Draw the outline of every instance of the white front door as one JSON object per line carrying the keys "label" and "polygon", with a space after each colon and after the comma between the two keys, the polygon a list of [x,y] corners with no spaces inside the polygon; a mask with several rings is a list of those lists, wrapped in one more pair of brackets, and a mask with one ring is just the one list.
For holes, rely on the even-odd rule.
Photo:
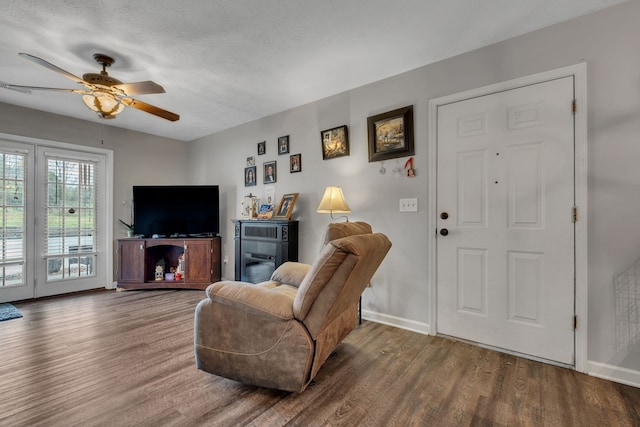
{"label": "white front door", "polygon": [[574,204],[574,119],[571,106],[574,98],[574,77],[570,76],[439,106],[437,112],[437,238],[436,243],[437,332],[495,347],[566,364],[574,365],[574,224],[572,215]]}

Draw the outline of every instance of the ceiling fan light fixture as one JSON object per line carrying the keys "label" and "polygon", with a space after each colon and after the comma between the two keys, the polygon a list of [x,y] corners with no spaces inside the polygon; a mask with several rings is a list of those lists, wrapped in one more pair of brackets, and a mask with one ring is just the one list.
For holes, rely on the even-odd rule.
{"label": "ceiling fan light fixture", "polygon": [[140,95],[165,93],[164,88],[153,81],[142,81],[130,83],[124,83],[108,75],[106,69],[116,61],[107,55],[98,53],[94,54],[94,58],[103,68],[99,73],[85,73],[82,78],[70,73],[43,59],[26,53],[18,53],[22,57],[57,73],[82,85],[84,89],[74,89],[28,86],[16,85],[0,82],[0,89],[8,89],[30,94],[32,90],[43,90],[74,93],[82,95],[84,104],[101,118],[106,119],[114,119],[127,106],[173,122],[180,119],[179,115],[147,103],[131,98],[130,95]]}
{"label": "ceiling fan light fixture", "polygon": [[123,111],[125,106],[115,97],[108,93],[102,92],[94,92],[91,94],[85,94],[82,98],[85,105],[91,110],[97,113],[100,118],[107,119],[112,119],[121,112]]}

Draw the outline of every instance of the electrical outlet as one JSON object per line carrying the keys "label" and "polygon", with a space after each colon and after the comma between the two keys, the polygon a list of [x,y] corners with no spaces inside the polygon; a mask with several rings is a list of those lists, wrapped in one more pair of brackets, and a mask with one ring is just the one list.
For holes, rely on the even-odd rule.
{"label": "electrical outlet", "polygon": [[418,199],[416,198],[408,198],[406,199],[400,199],[399,206],[399,211],[402,212],[417,212],[418,210]]}

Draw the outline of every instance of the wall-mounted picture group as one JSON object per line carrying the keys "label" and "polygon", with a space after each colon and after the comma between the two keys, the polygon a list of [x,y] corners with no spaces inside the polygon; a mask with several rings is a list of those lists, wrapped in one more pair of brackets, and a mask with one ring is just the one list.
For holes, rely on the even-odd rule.
{"label": "wall-mounted picture group", "polygon": [[[259,179],[258,172],[254,156],[247,157],[246,165],[244,169],[244,183],[245,187],[249,187],[257,185]],[[272,184],[277,182],[277,160],[270,160],[262,163],[262,184]],[[289,163],[289,173],[298,173],[302,171],[302,154],[290,154]],[[289,135],[285,135],[277,138],[277,149],[278,155],[284,155],[290,153],[290,142]],[[266,141],[257,142],[257,156],[265,155],[267,151]]]}
{"label": "wall-mounted picture group", "polygon": [[[413,115],[413,105],[401,108],[367,117],[368,149],[369,162],[382,161],[395,158],[411,156],[415,155],[414,142]],[[320,136],[322,155],[323,161],[350,155],[350,146],[348,128],[346,124],[321,131]],[[262,163],[262,184],[268,184],[277,183],[277,160],[269,160]],[[258,178],[255,157],[247,157],[247,162],[244,172],[245,187],[257,186]],[[277,138],[276,145],[277,155],[290,154],[290,135],[285,135]],[[298,173],[302,171],[302,157],[300,153],[289,155],[289,173]],[[257,142],[257,156],[265,155],[267,150],[266,141]],[[409,169],[410,177],[413,172],[412,165]]]}

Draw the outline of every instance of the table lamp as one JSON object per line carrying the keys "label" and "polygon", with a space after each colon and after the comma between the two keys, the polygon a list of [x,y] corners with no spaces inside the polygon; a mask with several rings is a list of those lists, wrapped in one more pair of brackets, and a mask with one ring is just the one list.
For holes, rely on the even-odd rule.
{"label": "table lamp", "polygon": [[[341,217],[333,218],[333,213],[343,214],[350,213],[351,211],[345,200],[341,187],[337,186],[328,186],[317,209],[317,213],[329,213],[334,220]],[[343,215],[346,219],[348,223],[348,217]]]}

